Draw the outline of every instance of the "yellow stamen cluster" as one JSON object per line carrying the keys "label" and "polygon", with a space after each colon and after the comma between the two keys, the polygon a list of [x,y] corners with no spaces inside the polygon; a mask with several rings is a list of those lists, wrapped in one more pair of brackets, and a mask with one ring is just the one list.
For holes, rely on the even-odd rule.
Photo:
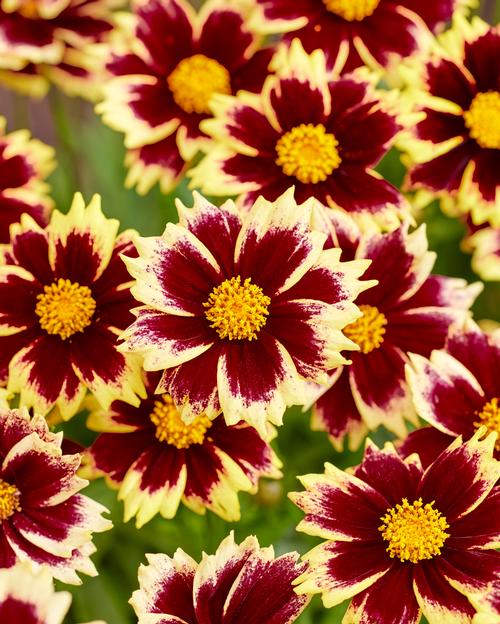
{"label": "yellow stamen cluster", "polygon": [[214,93],[231,94],[230,75],[228,70],[217,61],[202,54],[196,54],[192,56],[182,59],[168,77],[167,82],[176,103],[187,113],[210,114],[209,102],[211,97]]}
{"label": "yellow stamen cluster", "polygon": [[20,493],[16,487],[1,479],[0,480],[0,523],[11,516],[17,511],[21,511],[20,500]]}
{"label": "yellow stamen cluster", "polygon": [[252,283],[249,277],[241,284],[241,277],[237,276],[226,280],[214,288],[207,301],[202,305],[207,308],[205,314],[206,318],[211,322],[210,326],[216,330],[222,339],[227,338],[231,340],[251,340],[257,338],[257,334],[266,323],[269,314],[268,307],[272,300],[265,295],[260,287]]}
{"label": "yellow stamen cluster", "polygon": [[38,4],[39,0],[24,0],[18,8],[18,12],[24,17],[30,19],[35,18],[39,16],[37,4]]}
{"label": "yellow stamen cluster", "polygon": [[44,293],[38,295],[35,312],[39,317],[39,325],[49,334],[58,335],[64,340],[78,332],[82,332],[90,323],[96,307],[96,303],[92,296],[90,288],[74,283],[67,279],[59,278],[56,282],[44,287]]}
{"label": "yellow stamen cluster", "polygon": [[150,415],[150,419],[156,427],[156,438],[161,441],[174,446],[178,449],[185,449],[189,447],[193,444],[201,444],[204,442],[206,431],[211,427],[212,423],[207,416],[203,414],[194,420],[191,424],[187,424],[182,420],[176,407],[171,397],[167,394],[163,394],[160,399],[155,401],[153,410]]}
{"label": "yellow stamen cluster", "polygon": [[500,149],[500,93],[496,91],[488,91],[490,92],[478,93],[473,100],[470,109],[463,113],[465,124],[469,129],[470,136],[483,148],[496,149]]}
{"label": "yellow stamen cluster", "polygon": [[360,21],[374,13],[380,2],[380,0],[322,0],[327,9],[346,20],[351,21]]}
{"label": "yellow stamen cluster", "polygon": [[375,349],[380,347],[384,340],[384,335],[386,331],[387,320],[384,314],[382,313],[374,306],[363,304],[359,306],[364,315],[358,319],[345,327],[343,331],[345,335],[359,346],[362,353],[367,354]]}
{"label": "yellow stamen cluster", "polygon": [[495,432],[498,434],[496,444],[496,450],[500,451],[500,398],[495,397],[486,403],[483,407],[481,411],[477,411],[478,420],[473,423],[476,428],[483,426],[486,426],[489,432]]}
{"label": "yellow stamen cluster", "polygon": [[441,553],[441,548],[449,535],[445,531],[449,526],[444,516],[433,507],[434,502],[428,503],[424,505],[421,498],[410,504],[405,497],[402,502],[389,510],[380,520],[384,523],[378,528],[382,533],[382,538],[390,543],[386,549],[391,558],[397,557],[402,561],[408,561],[416,563],[424,559],[430,559]]}
{"label": "yellow stamen cluster", "polygon": [[338,142],[333,134],[327,133],[323,124],[300,124],[283,135],[276,143],[276,164],[282,168],[284,175],[293,176],[303,183],[310,183],[315,184],[326,180],[329,175],[340,166],[341,160],[337,148]]}

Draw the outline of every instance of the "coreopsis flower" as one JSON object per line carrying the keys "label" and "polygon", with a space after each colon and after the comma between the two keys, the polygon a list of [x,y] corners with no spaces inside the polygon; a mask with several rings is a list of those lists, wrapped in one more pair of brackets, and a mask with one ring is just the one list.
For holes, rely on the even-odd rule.
{"label": "coreopsis flower", "polygon": [[156,392],[170,395],[179,410],[181,419],[188,424],[203,413],[212,420],[222,411],[228,425],[235,425],[241,420],[249,421],[265,438],[267,420],[280,426],[285,408],[292,404],[303,403],[307,380],[326,382],[326,371],[346,361],[339,351],[356,346],[341,333],[342,328],[360,315],[352,301],[366,285],[357,280],[369,263],[363,260],[345,263],[339,261],[340,250],[322,250],[326,235],[309,228],[314,201],[297,206],[291,189],[274,203],[259,199],[248,215],[242,218],[231,200],[217,208],[197,193],[191,211],[178,202],[180,224],[168,223],[162,237],[140,238],[137,243],[139,258],[125,258],[129,271],[137,281],[131,292],[143,305],[135,311],[138,319],[121,335],[125,342],[120,348],[144,356],[144,369],[164,371]]}
{"label": "coreopsis flower", "polygon": [[453,29],[444,35],[440,44],[419,70],[420,84],[415,74],[410,93],[423,115],[423,119],[415,125],[412,133],[401,145],[409,154],[410,169],[407,181],[407,188],[421,191],[422,196],[432,198],[441,197],[443,209],[453,214],[469,213],[473,223],[478,224],[488,221],[495,227],[500,227],[500,88],[500,26],[491,27],[475,17],[472,24],[456,19]]}
{"label": "coreopsis flower", "polygon": [[500,226],[496,227],[491,227],[486,224],[478,228],[475,228],[463,241],[464,248],[472,253],[472,257],[471,264],[474,271],[485,281],[500,281]]}
{"label": "coreopsis flower", "polygon": [[132,231],[117,235],[118,221],[105,218],[101,210],[99,197],[95,196],[87,208],[81,195],[76,194],[70,211],[65,215],[55,210],[47,227],[43,229],[28,215],[22,215],[20,224],[11,225],[11,243],[5,263],[0,265],[0,379],[6,382],[9,393],[20,393],[21,404],[44,415],[56,405],[64,419],[70,418],[78,409],[88,388],[104,407],[117,398],[132,403],[138,403],[137,395],[144,391],[140,371],[140,363],[134,356],[120,354],[116,348],[117,334],[133,320],[130,311],[133,301],[128,287],[131,280],[120,257],[121,253],[133,254]]}
{"label": "coreopsis flower", "polygon": [[99,80],[96,74],[97,60],[90,51],[91,46],[105,40],[113,28],[112,9],[125,5],[123,0],[0,0],[0,82],[14,89],[33,96],[44,96],[51,81],[70,95],[78,95],[92,99],[99,93]]}
{"label": "coreopsis flower", "polygon": [[332,233],[328,244],[341,248],[343,258],[370,259],[371,263],[363,278],[378,280],[378,284],[362,293],[356,300],[364,316],[345,328],[344,333],[359,346],[359,351],[351,354],[352,363],[333,372],[330,388],[317,400],[313,409],[313,428],[327,431],[334,445],[340,450],[347,435],[350,448],[358,448],[368,429],[374,430],[381,424],[401,438],[406,434],[405,419],[416,424],[416,416],[405,375],[405,367],[410,352],[428,356],[432,350],[443,347],[450,328],[454,326],[462,327],[469,314],[468,309],[482,288],[481,284],[466,285],[465,280],[430,274],[436,255],[428,250],[425,225],[409,233],[407,223],[390,233],[361,233],[351,220],[332,213],[322,228]]}
{"label": "coreopsis flower", "polygon": [[400,216],[406,212],[406,204],[400,192],[371,169],[387,151],[401,127],[395,115],[368,81],[359,76],[336,77],[327,72],[323,53],[320,49],[308,56],[297,40],[289,49],[281,48],[272,61],[277,74],[269,75],[259,96],[241,92],[237,97],[215,96],[211,103],[215,118],[202,123],[202,128],[217,141],[198,166],[189,171],[193,185],[212,195],[239,195],[244,204],[250,205],[260,194],[272,202],[291,185],[295,185],[298,202],[313,196],[325,205],[373,219],[386,226],[395,227]]}
{"label": "coreopsis flower", "polygon": [[393,65],[403,57],[409,56],[426,46],[431,38],[428,28],[436,32],[448,22],[455,11],[473,3],[468,0],[436,0],[432,2],[421,2],[411,0],[256,0],[257,8],[251,20],[252,27],[263,33],[285,32],[284,39],[289,42],[294,37],[299,37],[308,53],[319,47],[325,51],[330,67],[335,67],[339,58],[346,59],[346,69],[350,70],[365,64],[377,67]]}
{"label": "coreopsis flower", "polygon": [[481,440],[482,431],[465,443],[458,437],[424,472],[416,456],[403,460],[390,443],[381,451],[369,441],[362,463],[351,474],[327,463],[324,474],[310,474],[299,478],[307,491],[291,494],[292,499],[306,514],[298,529],[326,540],[304,557],[310,568],[295,581],[299,595],[320,593],[327,609],[352,597],[344,622],[396,623],[417,624],[422,612],[430,624],[449,622],[470,623],[476,611],[469,600],[493,595],[500,579],[500,553],[493,549],[498,548],[500,533],[500,496],[495,484],[500,474],[500,465],[492,456],[495,439],[494,433]]}
{"label": "coreopsis flower", "polygon": [[148,373],[146,386],[149,393],[137,408],[116,400],[108,410],[97,409],[92,411],[87,424],[90,429],[102,432],[89,449],[89,468],[95,475],[104,474],[111,485],[119,488],[119,498],[125,501],[125,521],[136,515],[138,528],[158,513],[167,518],[174,518],[181,500],[195,512],[204,513],[208,508],[230,522],[240,518],[237,490],[256,492],[259,477],[280,478],[280,463],[267,442],[262,439],[254,428],[244,422],[228,427],[221,416],[213,420],[202,414],[189,425],[182,421],[169,394],[155,395],[154,391],[160,379],[160,373]]}
{"label": "coreopsis flower", "polygon": [[272,55],[272,49],[259,49],[259,38],[250,32],[245,24],[244,16],[237,3],[232,4],[221,0],[210,0],[202,5],[198,15],[186,0],[134,0],[132,6],[134,11],[133,32],[129,34],[130,22],[124,23],[125,39],[108,64],[108,70],[115,78],[110,79],[105,88],[105,99],[97,108],[107,125],[125,134],[125,145],[128,149],[126,163],[130,168],[126,183],[128,187],[137,186],[138,193],[145,194],[158,182],[165,193],[178,183],[186,167],[203,145],[210,144],[209,138],[199,127],[200,121],[210,116],[209,101],[214,93],[234,94],[240,89],[258,92],[267,74],[267,67]]}
{"label": "coreopsis flower", "polygon": [[53,203],[47,195],[48,187],[44,180],[52,171],[56,167],[53,159],[54,149],[35,139],[31,138],[28,130],[21,130],[5,134],[6,122],[4,117],[0,116],[0,244],[9,242],[9,228],[12,223],[18,222],[22,213],[28,213],[39,223],[43,225],[47,222],[48,215]]}
{"label": "coreopsis flower", "polygon": [[78,492],[89,483],[76,475],[81,459],[81,454],[64,455],[61,449],[62,434],[51,434],[43,417],[35,415],[31,421],[27,410],[0,410],[0,539],[1,543],[0,568],[10,568],[18,562],[29,561],[36,567],[45,565],[54,577],[67,583],[79,584],[78,571],[95,577],[97,572],[89,556],[96,550],[91,540],[93,532],[102,532],[112,527],[111,522],[100,515],[107,510],[101,505]]}
{"label": "coreopsis flower", "polygon": [[[497,373],[500,362],[500,332],[485,334],[474,322],[469,321],[464,329],[450,333],[444,349],[432,352],[429,360],[413,353],[407,372],[407,376],[418,415],[433,426],[421,428],[409,434],[399,451],[406,455],[417,451],[423,464],[427,465],[460,434],[465,439],[471,438],[480,426],[500,435],[500,379]],[[500,442],[497,442],[495,456],[500,459]]]}
{"label": "coreopsis flower", "polygon": [[141,624],[154,621],[163,622],[218,624],[222,621],[226,624],[244,624],[252,622],[279,624],[291,624],[300,614],[308,603],[308,598],[294,594],[292,583],[306,568],[305,564],[298,562],[298,553],[288,553],[275,558],[273,547],[262,548],[254,536],[247,537],[240,545],[236,544],[232,533],[222,541],[214,555],[204,555],[199,564],[179,548],[172,557],[162,554],[147,554],[148,566],[141,565],[139,569],[139,589],[134,592],[130,601]]}

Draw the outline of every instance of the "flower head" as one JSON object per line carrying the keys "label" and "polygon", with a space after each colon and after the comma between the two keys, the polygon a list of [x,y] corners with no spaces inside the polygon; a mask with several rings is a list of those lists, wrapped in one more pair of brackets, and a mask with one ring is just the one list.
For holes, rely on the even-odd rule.
{"label": "flower head", "polygon": [[55,165],[53,158],[54,150],[50,147],[37,140],[31,138],[27,129],[5,134],[6,119],[0,116],[0,244],[9,242],[9,228],[12,223],[18,222],[22,213],[28,213],[40,224],[45,225],[53,202],[46,195],[48,188],[44,180],[51,172]]}
{"label": "flower head", "polygon": [[131,292],[143,305],[136,310],[137,319],[123,334],[122,351],[143,354],[145,370],[164,370],[156,392],[170,395],[187,424],[203,413],[211,419],[223,411],[227,424],[236,425],[241,419],[251,422],[265,438],[267,420],[280,425],[286,406],[304,401],[305,380],[326,381],[326,371],[345,361],[338,350],[354,348],[354,344],[343,336],[341,329],[360,314],[351,301],[367,285],[357,280],[368,264],[363,261],[344,263],[339,261],[340,250],[322,250],[326,235],[309,229],[313,202],[297,206],[291,190],[272,203],[260,198],[246,217],[240,216],[232,200],[218,208],[196,194],[194,208],[189,211],[179,204],[180,224],[168,224],[162,237],[140,238],[137,243],[139,257],[125,260],[136,282]]}
{"label": "flower head", "polygon": [[5,264],[0,266],[0,375],[11,393],[20,393],[21,404],[45,415],[56,404],[64,418],[69,418],[76,412],[88,388],[105,407],[117,398],[133,403],[139,402],[137,395],[143,392],[139,363],[135,357],[121,354],[116,349],[117,334],[131,322],[130,310],[133,300],[128,287],[130,278],[120,257],[121,252],[133,253],[132,232],[125,232],[117,236],[118,221],[104,218],[97,195],[86,208],[81,196],[77,194],[68,213],[53,212],[49,225],[44,230],[26,214],[11,230],[12,237]]}
{"label": "flower head", "polygon": [[137,515],[137,525],[141,526],[158,513],[167,518],[174,517],[181,499],[192,510],[203,514],[207,508],[229,521],[239,519],[238,490],[256,492],[259,477],[279,478],[280,463],[267,442],[260,437],[254,428],[243,422],[228,427],[221,416],[212,421],[202,414],[189,424],[183,422],[169,394],[155,395],[154,391],[160,379],[160,373],[149,373],[147,377],[148,395],[137,408],[116,400],[108,410],[96,409],[91,412],[88,423],[89,428],[102,432],[89,450],[90,468],[95,475],[104,474],[112,485],[119,488],[119,498],[125,502],[125,520]]}
{"label": "flower head", "polygon": [[415,455],[403,461],[390,443],[381,451],[369,441],[362,464],[350,474],[326,463],[324,474],[310,474],[299,478],[307,491],[292,494],[292,499],[306,514],[298,529],[327,540],[304,556],[310,567],[295,582],[298,595],[321,593],[324,605],[328,608],[352,598],[344,621],[417,624],[422,612],[430,624],[446,622],[471,622],[476,610],[470,602],[480,594],[484,601],[493,595],[499,579],[500,554],[496,550],[500,539],[499,491],[494,486],[500,474],[500,465],[492,456],[495,434],[482,439],[483,429],[464,444],[459,437],[424,471]]}
{"label": "flower head", "polygon": [[104,121],[114,129],[125,133],[125,144],[128,149],[127,162],[129,170],[126,186],[137,186],[138,193],[145,194],[159,181],[163,192],[167,192],[177,183],[186,167],[201,147],[211,142],[199,126],[200,121],[211,115],[208,104],[214,93],[226,94],[235,93],[240,89],[258,91],[262,85],[272,53],[271,49],[259,49],[259,39],[246,28],[243,14],[236,3],[229,3],[222,0],[208,0],[197,14],[186,0],[135,0],[132,4],[134,12],[132,19],[123,25],[124,37],[112,48],[113,54],[108,69],[112,77],[105,88],[105,100],[97,107]]}
{"label": "flower head", "polygon": [[323,54],[319,49],[308,56],[298,41],[294,41],[290,49],[280,48],[271,65],[277,72],[267,78],[260,96],[241,92],[235,97],[217,96],[211,101],[215,117],[203,123],[202,127],[216,142],[199,165],[189,171],[193,185],[212,195],[239,195],[242,202],[249,206],[260,194],[272,202],[291,185],[295,185],[298,202],[313,197],[325,205],[376,221],[386,227],[394,227],[407,209],[402,194],[372,170],[387,151],[401,127],[396,116],[364,76],[354,74],[340,78],[327,71]]}
{"label": "flower head", "polygon": [[297,562],[298,553],[288,553],[276,558],[272,547],[262,548],[255,537],[251,536],[238,545],[232,533],[222,541],[214,555],[203,555],[202,561],[198,564],[179,548],[172,557],[162,554],[147,555],[149,565],[139,567],[140,590],[135,591],[130,601],[139,619],[139,624],[145,624],[156,616],[162,621],[181,622],[203,622],[207,624],[219,624],[222,620],[227,624],[241,624],[245,622],[271,622],[275,624],[291,624],[300,614],[308,603],[308,598],[294,594],[292,583],[305,569],[305,565]]}
{"label": "flower head", "polygon": [[17,561],[29,561],[36,567],[44,564],[54,577],[67,583],[80,584],[77,571],[94,576],[97,572],[88,556],[96,550],[91,541],[92,532],[99,532],[111,528],[111,522],[101,517],[105,508],[79,492],[88,482],[76,476],[81,460],[80,454],[66,455],[61,451],[62,434],[51,434],[43,417],[35,416],[31,421],[26,410],[0,410],[0,539],[2,543],[0,562],[0,568],[11,568]]}
{"label": "flower head", "polygon": [[421,194],[430,198],[441,197],[443,209],[453,214],[470,213],[473,223],[478,224],[488,221],[495,227],[500,226],[500,122],[500,26],[491,27],[475,17],[471,24],[460,20],[455,21],[453,29],[443,35],[441,43],[425,61],[424,67],[417,66],[422,79],[411,86],[410,95],[420,109],[423,117],[401,146],[408,151],[411,165],[407,181],[408,189],[419,189]]}

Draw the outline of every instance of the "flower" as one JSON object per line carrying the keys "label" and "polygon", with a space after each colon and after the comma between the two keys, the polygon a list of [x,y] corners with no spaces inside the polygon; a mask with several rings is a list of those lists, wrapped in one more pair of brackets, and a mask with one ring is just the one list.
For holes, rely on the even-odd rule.
{"label": "flower", "polygon": [[376,67],[393,65],[403,57],[409,56],[425,47],[430,41],[429,28],[436,32],[449,21],[454,11],[463,10],[466,5],[475,3],[468,0],[435,0],[431,2],[420,2],[411,0],[256,0],[257,8],[250,22],[252,27],[263,33],[286,32],[285,39],[288,43],[294,37],[298,36],[308,53],[319,47],[325,51],[330,67],[336,66],[336,59],[346,59],[346,69],[350,70],[365,64]]}
{"label": "flower", "polygon": [[117,334],[132,321],[130,310],[133,300],[128,287],[130,279],[120,256],[122,252],[133,253],[132,231],[117,235],[118,221],[104,218],[97,195],[86,208],[82,196],[76,193],[70,212],[65,215],[55,210],[46,229],[40,227],[26,214],[21,217],[21,223],[11,226],[12,244],[5,264],[0,264],[0,378],[6,381],[9,393],[20,393],[20,403],[44,415],[56,404],[65,420],[75,414],[88,388],[105,408],[116,398],[136,404],[144,390],[140,373],[140,364],[136,358],[119,353],[116,349]]}
{"label": "flower", "polygon": [[[473,321],[469,321],[464,329],[452,332],[448,338],[444,349],[432,352],[429,360],[418,355],[410,355],[411,364],[407,367],[407,376],[418,415],[433,426],[419,429],[409,435],[400,450],[405,455],[415,452],[420,453],[422,464],[427,465],[458,435],[468,440],[481,427],[486,427],[488,431],[500,434],[500,380],[496,373],[500,364],[500,333],[485,334]],[[500,459],[500,442],[496,443],[495,458]]]}
{"label": "flower", "polygon": [[350,448],[356,449],[364,438],[367,428],[373,430],[381,424],[401,438],[406,434],[405,419],[416,424],[416,417],[405,375],[405,365],[409,360],[408,354],[412,352],[426,356],[434,349],[443,348],[450,326],[462,327],[469,315],[468,309],[483,287],[480,283],[469,285],[463,280],[430,274],[436,255],[428,250],[425,225],[409,233],[407,223],[390,233],[382,234],[377,232],[364,234],[347,218],[331,214],[322,229],[331,232],[329,245],[342,248],[342,258],[370,259],[371,263],[363,278],[379,281],[377,285],[363,292],[355,301],[363,313],[362,317],[344,329],[344,333],[360,346],[360,350],[351,354],[352,362],[350,366],[340,367],[333,372],[329,389],[320,389],[321,394],[313,409],[313,428],[327,431],[335,447],[340,450],[347,435]]}
{"label": "flower", "polygon": [[25,212],[31,215],[38,223],[45,225],[49,213],[52,207],[52,200],[46,195],[48,188],[44,180],[52,171],[56,165],[53,160],[54,150],[40,141],[30,138],[29,130],[21,130],[5,134],[6,121],[4,117],[0,116],[0,244],[8,242],[10,225],[19,221],[21,214]]}
{"label": "flower", "polygon": [[91,540],[92,533],[111,529],[111,522],[100,516],[107,509],[79,492],[88,482],[76,476],[81,460],[80,454],[65,455],[61,452],[62,434],[51,434],[43,417],[35,415],[31,421],[27,410],[0,410],[0,535],[1,545],[0,568],[11,568],[17,561],[29,561],[36,567],[45,565],[54,577],[67,583],[77,584],[81,583],[77,571],[93,576],[98,574],[89,557],[95,550]]}
{"label": "flower", "polygon": [[249,421],[266,438],[266,421],[280,425],[286,406],[304,401],[305,380],[326,381],[326,371],[346,361],[338,350],[356,348],[340,331],[360,314],[351,301],[367,285],[357,280],[369,263],[362,261],[341,263],[339,250],[322,251],[326,235],[310,230],[309,223],[314,202],[296,205],[291,189],[272,204],[260,198],[244,219],[230,200],[217,208],[197,193],[191,211],[178,202],[180,224],[168,223],[162,237],[140,238],[137,243],[139,258],[124,258],[136,282],[131,291],[143,305],[135,311],[138,319],[121,335],[125,342],[119,349],[144,355],[144,369],[165,371],[155,392],[170,394],[187,425],[203,413],[212,420],[222,411],[228,425],[235,425],[241,420]]}
{"label": "flower", "polygon": [[157,513],[168,519],[174,517],[181,499],[192,510],[203,514],[207,507],[228,521],[240,520],[237,490],[256,492],[259,477],[280,478],[280,463],[267,442],[260,437],[254,428],[243,422],[228,427],[221,416],[212,421],[202,414],[190,424],[183,423],[169,394],[155,395],[154,391],[160,379],[160,373],[150,373],[147,377],[147,396],[137,408],[116,400],[108,410],[96,409],[91,412],[88,423],[90,429],[103,432],[89,448],[90,471],[97,475],[104,474],[112,486],[120,488],[119,497],[125,504],[125,521],[137,515],[137,527],[142,526]]}
{"label": "flower", "polygon": [[282,47],[274,58],[272,66],[276,73],[267,78],[260,96],[240,92],[237,97],[215,96],[212,101],[214,119],[203,122],[201,127],[217,141],[199,165],[188,172],[192,179],[191,185],[213,195],[240,195],[242,201],[249,206],[260,194],[272,202],[291,185],[295,183],[298,202],[313,196],[325,205],[374,219],[386,226],[394,227],[407,207],[401,193],[371,169],[387,151],[401,127],[393,113],[389,112],[382,98],[362,76],[351,75],[339,78],[327,72],[323,53],[319,50],[308,56],[296,40],[288,50]]}
{"label": "flower", "polygon": [[424,472],[416,456],[403,460],[389,442],[382,451],[368,441],[363,461],[351,475],[327,463],[324,474],[311,474],[299,478],[307,491],[292,494],[291,498],[306,514],[298,529],[326,540],[304,556],[310,568],[295,581],[298,594],[320,594],[327,609],[352,597],[344,622],[398,623],[417,624],[422,611],[430,624],[449,622],[471,622],[475,611],[467,597],[491,595],[499,580],[499,553],[494,550],[500,543],[499,489],[494,487],[500,473],[499,463],[491,457],[496,438],[494,433],[481,441],[482,430],[464,444],[458,437]]}
{"label": "flower", "polygon": [[275,559],[273,547],[261,548],[255,536],[247,537],[240,545],[236,544],[232,533],[222,541],[214,555],[203,555],[202,561],[198,564],[182,550],[178,549],[172,557],[162,554],[147,555],[149,565],[139,567],[139,579],[140,589],[134,592],[130,601],[141,624],[146,624],[156,617],[163,622],[203,622],[207,624],[242,624],[246,622],[271,622],[275,624],[289,624],[297,618],[308,603],[308,598],[294,594],[292,582],[307,567],[297,561],[298,553],[287,553]]}
{"label": "flower", "polygon": [[463,247],[468,251],[472,252],[472,259],[471,264],[474,271],[485,281],[500,281],[500,227],[490,227],[486,225],[471,228],[469,235],[463,240]]}
{"label": "flower", "polygon": [[135,0],[132,4],[135,16],[123,26],[124,41],[120,42],[107,67],[112,76],[105,88],[105,99],[96,109],[102,114],[104,122],[114,129],[125,133],[125,145],[128,150],[126,162],[130,169],[126,182],[127,187],[137,186],[138,193],[145,194],[158,182],[165,193],[170,191],[178,182],[186,167],[201,147],[210,141],[199,128],[200,121],[210,116],[208,103],[213,93],[234,93],[240,89],[258,91],[264,80],[272,52],[271,48],[258,50],[259,39],[246,28],[243,15],[236,4],[220,0],[208,0],[197,15],[186,0]]}
{"label": "flower", "polygon": [[91,45],[104,41],[113,28],[112,9],[123,5],[125,0],[0,0],[0,82],[25,94],[41,97],[47,93],[50,81],[70,95],[78,95],[92,99],[96,97],[99,91],[97,72],[97,60],[90,51]]}
{"label": "flower", "polygon": [[469,213],[475,225],[489,221],[494,227],[500,226],[500,121],[500,26],[490,27],[476,17],[471,24],[456,19],[453,29],[444,35],[441,42],[419,71],[421,78],[418,83],[415,75],[410,92],[411,98],[421,110],[423,118],[415,125],[411,134],[402,141],[401,147],[408,151],[410,168],[407,183],[408,189],[421,189],[421,196],[431,199],[437,196],[441,198],[443,209],[452,214]]}

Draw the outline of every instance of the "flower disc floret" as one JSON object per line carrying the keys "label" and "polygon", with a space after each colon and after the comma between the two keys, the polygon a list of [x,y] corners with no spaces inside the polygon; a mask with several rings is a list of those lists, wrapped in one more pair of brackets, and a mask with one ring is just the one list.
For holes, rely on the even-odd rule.
{"label": "flower disc floret", "polygon": [[379,5],[380,0],[323,0],[324,4],[329,11],[349,21],[361,21],[365,18],[371,16]]}
{"label": "flower disc floret", "polygon": [[424,505],[421,498],[410,504],[405,497],[402,502],[389,510],[381,519],[383,523],[379,528],[382,534],[383,539],[389,542],[387,550],[391,558],[397,557],[402,561],[408,561],[415,563],[425,559],[430,559],[441,554],[441,549],[449,535],[445,531],[449,526],[444,516],[433,507],[433,502]]}
{"label": "flower disc floret", "polygon": [[207,416],[203,414],[195,419],[192,423],[186,424],[180,417],[179,413],[171,396],[167,394],[163,394],[161,398],[155,401],[153,410],[150,415],[150,419],[156,427],[156,438],[161,441],[174,446],[178,449],[185,449],[194,444],[203,444],[207,430],[211,427],[212,422]]}
{"label": "flower disc floret", "polygon": [[39,324],[48,334],[58,335],[64,340],[79,332],[83,332],[91,323],[92,317],[96,308],[96,302],[89,287],[78,284],[67,279],[60,278],[55,282],[49,285],[44,286],[44,293],[38,294],[35,312],[39,318]]}
{"label": "flower disc floret", "polygon": [[469,129],[470,135],[481,147],[489,149],[500,149],[500,93],[496,91],[489,91],[484,93],[478,93],[474,98],[468,111],[464,113],[465,124]]}
{"label": "flower disc floret", "polygon": [[260,287],[251,282],[251,278],[247,278],[241,284],[241,277],[237,276],[223,281],[220,285],[214,288],[207,301],[202,305],[207,308],[205,313],[206,317],[222,339],[227,338],[231,340],[249,340],[256,339],[258,333],[266,323],[269,312],[268,307],[272,300],[265,295]]}
{"label": "flower disc floret", "polygon": [[20,500],[20,492],[15,486],[1,479],[0,480],[0,523],[10,517],[17,511],[21,511]]}
{"label": "flower disc floret", "polygon": [[384,340],[384,335],[386,331],[387,320],[384,314],[374,306],[363,304],[359,306],[363,315],[353,323],[349,324],[344,330],[345,335],[359,346],[362,353],[367,354],[380,347]]}
{"label": "flower disc floret", "polygon": [[476,412],[478,419],[473,424],[477,429],[485,425],[489,432],[494,432],[498,434],[496,442],[496,447],[497,451],[500,451],[500,398],[496,397],[489,401],[484,405],[482,410]]}
{"label": "flower disc floret", "polygon": [[296,177],[300,182],[314,184],[325,181],[330,174],[341,165],[341,158],[337,149],[338,141],[332,133],[327,133],[323,124],[310,124],[301,124],[293,128],[281,137],[276,144],[276,164],[281,167],[285,175]]}
{"label": "flower disc floret", "polygon": [[195,55],[182,59],[168,77],[167,82],[176,103],[187,113],[210,114],[209,102],[211,97],[214,93],[231,94],[230,74],[227,69],[217,61],[202,54]]}

